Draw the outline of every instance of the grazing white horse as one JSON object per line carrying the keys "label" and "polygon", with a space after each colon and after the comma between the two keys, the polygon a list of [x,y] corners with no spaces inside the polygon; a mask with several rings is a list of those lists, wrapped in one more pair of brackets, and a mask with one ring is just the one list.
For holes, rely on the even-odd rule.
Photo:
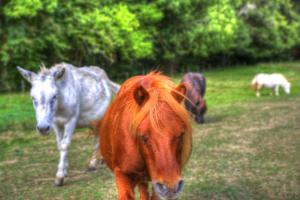
{"label": "grazing white horse", "polygon": [[260,89],[264,87],[272,89],[277,97],[279,94],[279,87],[282,87],[284,91],[287,95],[290,94],[290,89],[291,85],[283,75],[278,73],[269,74],[259,73],[261,74],[257,74],[253,79],[251,83],[252,87],[256,90],[256,96],[259,97],[260,95]]}
{"label": "grazing white horse", "polygon": [[[90,127],[93,121],[101,119],[108,107],[111,101],[113,95],[117,93],[120,87],[119,85],[109,80],[104,70],[96,66],[78,68],[66,63],[61,63],[49,69],[42,67],[40,72],[37,74],[17,66],[17,68],[24,78],[31,83],[31,89],[30,93],[35,111],[37,124],[36,127],[39,133],[43,135],[48,135],[52,127],[56,135],[57,146],[60,153],[60,158],[54,184],[57,186],[62,186],[67,173],[68,161],[67,159],[68,149],[71,143],[72,137],[76,127]],[[93,156],[89,163],[89,169],[95,169],[99,159],[97,155],[98,149],[98,139],[96,138],[97,143],[94,148]]]}

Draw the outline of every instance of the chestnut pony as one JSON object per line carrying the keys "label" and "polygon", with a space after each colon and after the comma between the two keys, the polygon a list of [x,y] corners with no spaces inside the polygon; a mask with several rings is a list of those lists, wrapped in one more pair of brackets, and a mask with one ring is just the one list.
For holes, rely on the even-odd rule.
{"label": "chestnut pony", "polygon": [[148,182],[151,181],[153,189],[152,199],[176,199],[182,190],[184,182],[181,177],[181,172],[191,153],[192,143],[191,126],[189,115],[181,103],[184,98],[186,89],[184,84],[181,84],[176,87],[167,77],[155,72],[152,72],[144,76],[136,76],[129,79],[123,84],[116,98],[106,113],[100,125],[100,147],[101,153],[108,167],[113,171],[118,191],[118,200],[134,199],[134,187],[138,186],[140,194],[140,199],[149,199]]}

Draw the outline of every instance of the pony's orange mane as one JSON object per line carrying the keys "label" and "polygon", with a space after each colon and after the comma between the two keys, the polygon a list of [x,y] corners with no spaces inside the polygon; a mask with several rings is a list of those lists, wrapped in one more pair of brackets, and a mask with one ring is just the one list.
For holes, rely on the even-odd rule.
{"label": "pony's orange mane", "polygon": [[[182,162],[182,166],[186,163],[189,157],[191,152],[192,142],[191,127],[190,118],[188,113],[182,105],[178,103],[172,95],[171,92],[176,92],[175,85],[168,77],[164,76],[159,73],[155,72],[151,72],[144,76],[138,76],[128,79],[122,86],[116,98],[111,107],[108,111],[114,117],[113,122],[116,126],[114,127],[113,134],[116,134],[119,129],[121,112],[126,116],[130,125],[130,130],[134,137],[138,136],[137,128],[138,128],[142,120],[147,116],[149,116],[152,128],[156,129],[158,132],[163,127],[166,122],[162,122],[162,112],[158,110],[159,106],[163,103],[168,105],[177,116],[182,120],[185,125],[185,131],[183,145],[183,149],[181,157]],[[136,88],[142,86],[149,94],[149,98],[146,103],[142,106],[138,105],[135,100],[133,92],[134,92]]]}

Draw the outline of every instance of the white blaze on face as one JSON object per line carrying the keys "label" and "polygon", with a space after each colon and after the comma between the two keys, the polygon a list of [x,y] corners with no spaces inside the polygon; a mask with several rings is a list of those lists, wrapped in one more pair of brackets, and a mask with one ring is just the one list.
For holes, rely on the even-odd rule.
{"label": "white blaze on face", "polygon": [[49,76],[39,76],[32,82],[31,95],[36,116],[37,126],[38,131],[43,134],[48,134],[51,128],[53,121],[54,116],[57,108],[57,87],[56,87],[54,78]]}

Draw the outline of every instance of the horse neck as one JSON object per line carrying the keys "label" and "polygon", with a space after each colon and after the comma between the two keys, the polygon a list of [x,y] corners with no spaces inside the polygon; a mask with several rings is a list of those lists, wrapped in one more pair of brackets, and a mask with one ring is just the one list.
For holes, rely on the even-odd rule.
{"label": "horse neck", "polygon": [[75,91],[77,86],[72,72],[70,69],[66,69],[64,76],[60,78],[60,79],[56,81],[56,85],[61,99],[64,99],[68,97],[67,95],[72,91]]}

